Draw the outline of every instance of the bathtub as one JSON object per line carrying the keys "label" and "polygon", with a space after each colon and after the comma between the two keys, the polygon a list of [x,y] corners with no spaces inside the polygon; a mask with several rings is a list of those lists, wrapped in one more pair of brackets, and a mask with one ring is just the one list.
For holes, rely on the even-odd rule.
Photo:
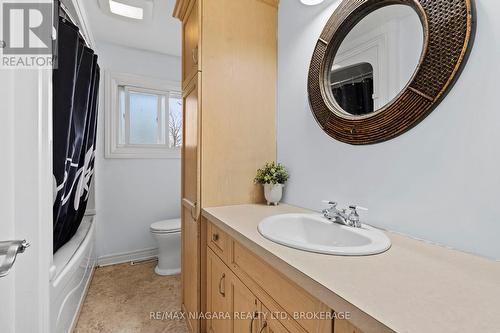
{"label": "bathtub", "polygon": [[93,216],[85,216],[79,228],[73,238],[55,253],[53,259],[53,264],[50,271],[51,276],[50,283],[50,299],[51,333],[66,333],[71,332],[76,324],[77,318],[89,285],[96,263],[96,257],[94,249],[95,239],[95,225]]}

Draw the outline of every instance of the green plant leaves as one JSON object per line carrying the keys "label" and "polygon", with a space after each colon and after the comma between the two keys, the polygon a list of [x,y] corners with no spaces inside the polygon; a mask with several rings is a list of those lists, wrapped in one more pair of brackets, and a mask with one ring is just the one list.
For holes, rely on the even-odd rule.
{"label": "green plant leaves", "polygon": [[285,184],[289,177],[288,171],[286,169],[282,164],[273,162],[267,162],[263,168],[257,170],[257,173],[254,182],[260,184]]}

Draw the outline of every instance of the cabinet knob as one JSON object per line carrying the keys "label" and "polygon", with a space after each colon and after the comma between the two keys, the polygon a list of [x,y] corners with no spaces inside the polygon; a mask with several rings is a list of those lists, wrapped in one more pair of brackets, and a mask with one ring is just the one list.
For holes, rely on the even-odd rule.
{"label": "cabinet knob", "polygon": [[212,237],[212,241],[217,242],[219,239],[219,235],[217,234],[213,234]]}

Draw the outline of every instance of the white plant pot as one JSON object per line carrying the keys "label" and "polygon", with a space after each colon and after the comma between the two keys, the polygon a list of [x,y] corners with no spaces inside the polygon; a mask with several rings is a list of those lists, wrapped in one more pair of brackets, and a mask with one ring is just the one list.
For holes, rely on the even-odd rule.
{"label": "white plant pot", "polygon": [[282,197],[283,190],[284,184],[264,184],[264,194],[268,205],[278,205]]}

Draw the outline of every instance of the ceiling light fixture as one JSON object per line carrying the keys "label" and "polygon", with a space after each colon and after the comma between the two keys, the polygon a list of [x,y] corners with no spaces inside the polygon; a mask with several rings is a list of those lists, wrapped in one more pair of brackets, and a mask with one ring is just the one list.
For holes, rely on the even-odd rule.
{"label": "ceiling light fixture", "polygon": [[127,20],[140,21],[144,21],[151,20],[153,16],[152,14],[153,10],[153,0],[98,0],[99,6],[103,12],[111,16],[121,18]]}
{"label": "ceiling light fixture", "polygon": [[140,7],[138,7],[132,6],[127,4],[112,0],[109,0],[109,6],[111,13],[129,18],[140,20],[144,20],[144,9]]}
{"label": "ceiling light fixture", "polygon": [[317,5],[323,2],[325,0],[300,0],[301,3],[305,5],[311,6],[313,5]]}

